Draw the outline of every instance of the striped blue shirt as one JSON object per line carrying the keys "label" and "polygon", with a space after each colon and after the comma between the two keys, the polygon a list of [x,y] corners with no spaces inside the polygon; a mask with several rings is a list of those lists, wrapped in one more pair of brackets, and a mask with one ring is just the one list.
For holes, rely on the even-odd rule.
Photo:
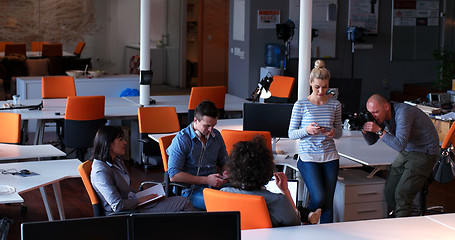
{"label": "striped blue shirt", "polygon": [[299,146],[299,159],[303,161],[316,162],[325,162],[339,159],[339,156],[335,146],[333,138],[327,136],[322,134],[311,135],[307,133],[306,128],[310,123],[317,122],[320,127],[332,127],[335,132],[334,138],[336,139],[340,138],[342,134],[341,105],[339,101],[331,98],[326,104],[320,105],[314,105],[305,98],[296,102],[293,107],[288,134],[290,139],[300,139]]}

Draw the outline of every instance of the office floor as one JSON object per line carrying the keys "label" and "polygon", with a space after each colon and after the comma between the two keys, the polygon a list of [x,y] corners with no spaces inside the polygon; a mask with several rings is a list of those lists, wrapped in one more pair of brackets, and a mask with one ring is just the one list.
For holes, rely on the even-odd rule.
{"label": "office floor", "polygon": [[[10,227],[7,240],[16,240],[20,239],[20,225],[22,222],[39,221],[47,221],[47,217],[39,190],[34,190],[20,195],[24,198],[27,209],[26,213],[21,213],[21,204],[4,205],[0,205],[0,213],[1,217],[6,217],[15,221]],[[67,219],[89,217],[93,216],[92,209],[88,195],[87,195],[81,179],[65,179],[61,184],[62,195]],[[428,206],[439,205],[444,206],[446,212],[455,212],[455,207],[453,204],[455,197],[455,180],[447,184],[432,183],[430,187],[428,201]],[[156,167],[146,170],[139,166],[132,164],[132,162],[126,162],[132,179],[133,188],[137,188],[142,181],[150,180],[161,181],[163,177],[163,172],[162,167]],[[52,187],[46,187],[46,191],[48,195],[53,215],[58,217],[58,212],[53,195]]]}

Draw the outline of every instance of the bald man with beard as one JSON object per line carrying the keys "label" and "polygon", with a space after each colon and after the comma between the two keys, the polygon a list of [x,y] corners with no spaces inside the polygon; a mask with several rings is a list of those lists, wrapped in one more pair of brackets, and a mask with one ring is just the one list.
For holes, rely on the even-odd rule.
{"label": "bald man with beard", "polygon": [[367,110],[371,113],[376,121],[370,121],[364,124],[362,132],[370,137],[373,143],[380,139],[389,146],[399,152],[392,165],[385,186],[385,194],[388,206],[393,210],[392,215],[398,217],[411,216],[412,203],[417,193],[421,190],[430,174],[439,156],[439,140],[437,132],[433,124],[428,116],[418,108],[404,103],[391,102],[387,101],[384,97],[378,94],[374,94],[368,100],[366,106]]}

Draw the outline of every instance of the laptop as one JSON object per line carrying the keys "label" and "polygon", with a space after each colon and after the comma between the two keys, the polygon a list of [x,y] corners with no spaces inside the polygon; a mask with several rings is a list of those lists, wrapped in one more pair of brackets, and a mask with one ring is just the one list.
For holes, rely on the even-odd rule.
{"label": "laptop", "polygon": [[[297,206],[298,196],[298,180],[294,180],[288,179],[288,188],[295,205]],[[266,189],[274,193],[281,193],[281,191],[278,187],[275,182],[275,178],[272,178],[266,186]]]}

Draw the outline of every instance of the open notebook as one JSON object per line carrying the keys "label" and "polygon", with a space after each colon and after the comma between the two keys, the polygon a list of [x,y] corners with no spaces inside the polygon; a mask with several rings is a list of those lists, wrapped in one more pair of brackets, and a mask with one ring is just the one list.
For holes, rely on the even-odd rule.
{"label": "open notebook", "polygon": [[136,193],[136,195],[138,198],[142,198],[141,197],[153,194],[157,194],[158,196],[156,197],[140,203],[139,202],[138,206],[142,206],[143,205],[161,198],[165,196],[165,193],[162,185],[158,184],[154,186],[146,189],[142,191]]}
{"label": "open notebook", "polygon": [[[291,196],[294,201],[294,203],[297,207],[297,203],[298,199],[297,200],[298,192],[298,181],[296,180],[289,180],[288,178],[288,188],[290,191]],[[277,186],[275,182],[275,181],[274,177],[266,186],[266,189],[274,193],[281,193],[281,191]]]}

